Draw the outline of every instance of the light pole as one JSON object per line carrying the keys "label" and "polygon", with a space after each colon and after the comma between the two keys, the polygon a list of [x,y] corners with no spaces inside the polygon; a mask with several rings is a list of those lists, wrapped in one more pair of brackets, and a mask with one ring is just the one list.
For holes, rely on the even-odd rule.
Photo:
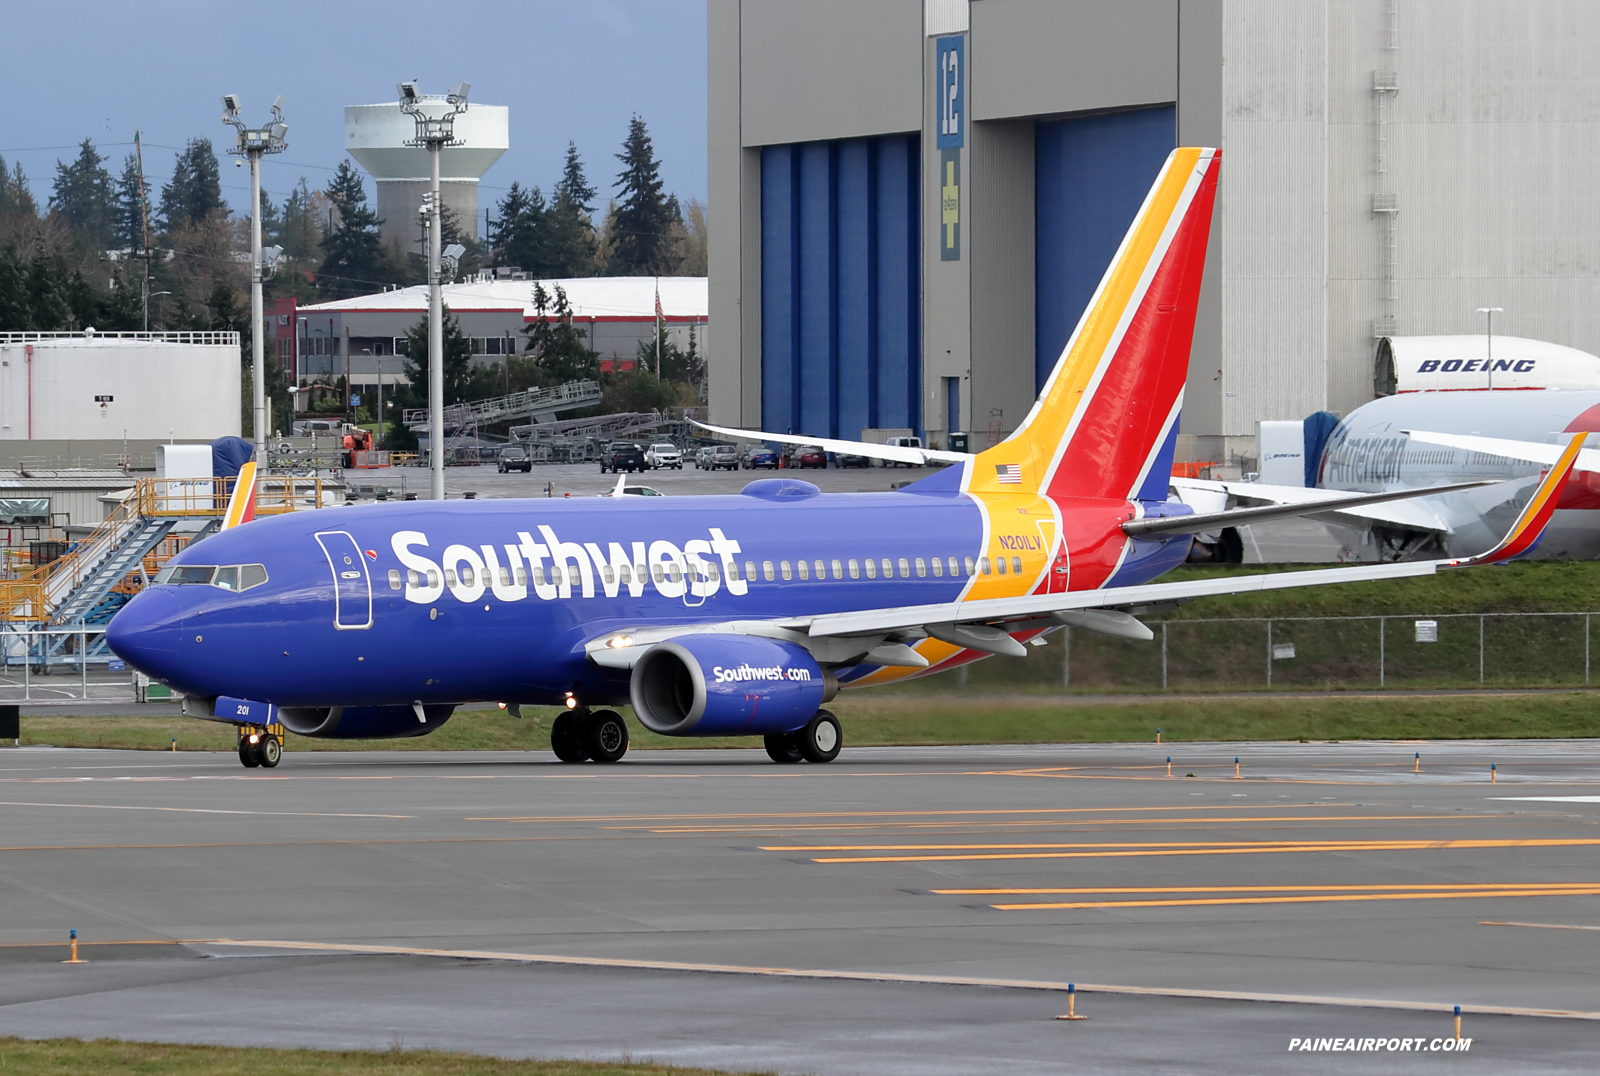
{"label": "light pole", "polygon": [[271,109],[273,121],[262,128],[249,128],[240,117],[240,97],[234,94],[223,95],[224,112],[221,120],[237,129],[236,145],[229,152],[249,160],[251,184],[251,317],[253,441],[257,460],[263,458],[266,446],[265,381],[264,352],[262,336],[263,303],[262,290],[263,274],[260,199],[260,159],[263,155],[282,152],[286,147],[287,126],[282,115],[283,96],[278,96]]}
{"label": "light pole", "polygon": [[1497,307],[1477,308],[1476,312],[1486,314],[1486,355],[1485,368],[1488,380],[1487,387],[1491,392],[1493,387],[1492,366],[1492,318],[1494,313],[1503,312],[1503,308]]}
{"label": "light pole", "polygon": [[448,108],[442,116],[430,116],[423,107],[425,101],[438,101],[437,97],[428,99],[419,94],[415,80],[397,85],[401,110],[414,119],[416,134],[406,145],[427,147],[430,158],[430,190],[422,210],[428,241],[429,316],[429,419],[431,498],[444,500],[443,348],[441,274],[442,207],[440,189],[440,153],[445,145],[462,145],[453,135],[453,119],[466,110],[470,83],[455,83],[444,100]]}

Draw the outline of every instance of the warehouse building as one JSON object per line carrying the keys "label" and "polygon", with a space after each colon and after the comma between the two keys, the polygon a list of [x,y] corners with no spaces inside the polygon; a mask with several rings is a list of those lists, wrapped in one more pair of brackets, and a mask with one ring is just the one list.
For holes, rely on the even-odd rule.
{"label": "warehouse building", "polygon": [[1482,333],[1485,307],[1499,307],[1494,331],[1600,351],[1600,208],[1589,187],[1600,145],[1600,6],[1574,0],[1066,0],[708,0],[711,405],[716,422],[855,439],[863,429],[912,428],[938,444],[953,430],[972,431],[974,448],[1010,431],[1028,411],[1167,153],[1177,145],[1220,145],[1224,163],[1183,413],[1180,459],[1211,460],[1249,453],[1259,421],[1350,410],[1373,397],[1385,337]]}

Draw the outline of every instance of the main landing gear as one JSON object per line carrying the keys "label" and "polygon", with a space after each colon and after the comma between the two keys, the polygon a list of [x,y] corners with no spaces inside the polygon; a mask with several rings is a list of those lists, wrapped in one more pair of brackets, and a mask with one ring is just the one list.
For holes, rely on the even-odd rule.
{"label": "main landing gear", "polygon": [[551,729],[551,747],[561,762],[578,763],[589,760],[601,763],[612,763],[622,760],[628,748],[629,734],[625,720],[616,711],[605,709],[591,711],[581,707],[576,709],[565,711],[556,718]]}
{"label": "main landing gear", "polygon": [[273,768],[278,765],[282,755],[283,731],[281,723],[263,727],[246,725],[238,727],[238,752],[241,763],[248,768]]}
{"label": "main landing gear", "polygon": [[839,723],[835,715],[825,709],[818,711],[805,726],[791,732],[766,735],[764,739],[765,748],[770,758],[780,764],[791,764],[805,761],[817,764],[831,762],[837,757],[842,745],[842,735]]}

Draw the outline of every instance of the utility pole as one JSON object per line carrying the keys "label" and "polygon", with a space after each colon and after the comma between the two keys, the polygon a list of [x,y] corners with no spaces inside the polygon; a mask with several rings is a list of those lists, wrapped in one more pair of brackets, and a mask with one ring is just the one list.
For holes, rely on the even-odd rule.
{"label": "utility pole", "polygon": [[[229,153],[246,157],[249,161],[251,184],[251,314],[253,437],[256,459],[263,460],[266,449],[265,365],[262,335],[263,311],[263,274],[260,196],[260,158],[265,154],[282,152],[286,147],[287,126],[282,117],[283,95],[278,97],[271,109],[273,121],[264,128],[251,129],[239,118],[240,102],[238,95],[228,94],[223,96],[224,110],[222,120],[237,129],[236,145]],[[281,248],[274,248],[274,253],[281,253]]]}
{"label": "utility pole", "polygon": [[138,176],[144,263],[143,305],[144,309],[144,331],[148,334],[150,327],[150,291],[151,259],[148,204],[142,166],[142,148],[140,132],[136,130],[135,135],[136,156]]}
{"label": "utility pole", "polygon": [[430,157],[430,190],[422,212],[428,236],[429,322],[429,422],[431,497],[435,500],[444,500],[443,339],[441,273],[442,206],[440,188],[440,155],[443,147],[464,144],[453,137],[453,119],[466,110],[470,83],[455,83],[444,100],[449,109],[440,117],[429,116],[423,109],[425,98],[419,94],[416,81],[398,83],[400,109],[414,119],[416,135],[407,145],[427,147]]}

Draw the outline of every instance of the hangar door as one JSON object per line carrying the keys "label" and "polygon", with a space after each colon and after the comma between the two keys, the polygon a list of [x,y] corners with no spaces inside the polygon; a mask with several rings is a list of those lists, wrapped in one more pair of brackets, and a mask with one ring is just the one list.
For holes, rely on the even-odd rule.
{"label": "hangar door", "polygon": [[907,135],[769,146],[761,152],[761,422],[765,431],[858,439],[863,428],[920,428],[920,330],[919,135]]}
{"label": "hangar door", "polygon": [[1164,106],[1036,124],[1035,132],[1036,262],[1035,268],[1036,390],[1043,387],[1168,154],[1176,145],[1176,108]]}

